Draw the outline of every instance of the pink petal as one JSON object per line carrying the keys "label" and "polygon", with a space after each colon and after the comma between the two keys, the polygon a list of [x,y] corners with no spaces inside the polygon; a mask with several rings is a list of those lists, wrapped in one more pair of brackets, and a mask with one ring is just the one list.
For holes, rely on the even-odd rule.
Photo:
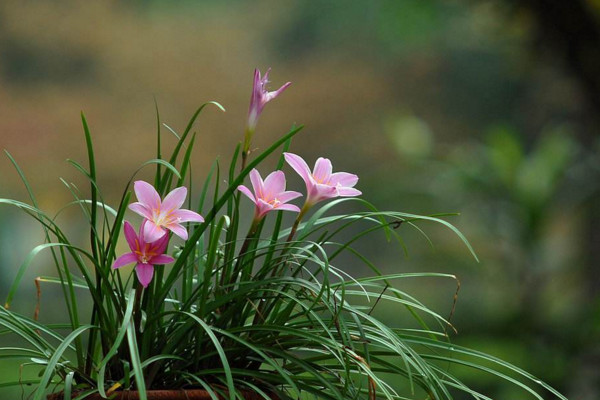
{"label": "pink petal", "polygon": [[139,202],[136,202],[129,205],[129,209],[141,216],[145,218],[150,219],[152,218],[152,213],[150,209],[143,204]]}
{"label": "pink petal", "polygon": [[142,285],[145,289],[151,281],[153,277],[154,272],[154,268],[151,264],[147,264],[139,263],[136,266],[136,273],[139,281]]}
{"label": "pink petal", "polygon": [[168,246],[169,236],[166,234],[156,241],[151,243],[149,252],[156,254],[164,254]]}
{"label": "pink petal", "polygon": [[137,251],[139,250],[139,246],[138,237],[134,229],[131,224],[127,221],[125,221],[124,226],[124,234],[129,246],[132,251]]}
{"label": "pink petal", "polygon": [[188,239],[188,233],[186,229],[186,228],[179,224],[175,223],[173,224],[169,224],[166,228],[170,230],[176,235],[180,237],[181,239],[186,240]]}
{"label": "pink petal", "polygon": [[313,176],[318,183],[326,183],[328,182],[332,172],[332,165],[330,160],[326,158],[319,157],[316,162],[313,172]]}
{"label": "pink petal", "polygon": [[268,175],[264,181],[264,195],[266,200],[271,200],[275,197],[278,197],[278,194],[285,191],[286,183],[284,172],[279,170],[275,171]]}
{"label": "pink petal", "polygon": [[152,264],[156,265],[157,264],[161,264],[159,265],[171,263],[175,261],[176,260],[172,257],[168,255],[163,254],[154,257],[150,260]]}
{"label": "pink petal", "polygon": [[344,197],[350,197],[359,196],[363,193],[362,192],[356,189],[352,188],[342,187],[337,187],[339,196]]}
{"label": "pink petal", "polygon": [[278,194],[277,199],[282,203],[286,203],[292,200],[302,196],[302,193],[297,192],[293,191],[285,191],[287,192],[280,193]]}
{"label": "pink petal", "polygon": [[270,101],[274,99],[280,95],[285,89],[291,85],[291,82],[287,82],[278,89],[277,90],[272,92],[268,92],[266,96],[266,102]]}
{"label": "pink petal", "polygon": [[281,204],[274,209],[277,210],[284,210],[296,212],[300,212],[300,208],[292,204]]}
{"label": "pink petal", "polygon": [[255,69],[254,74],[253,86],[249,109],[249,114],[248,118],[249,122],[249,128],[254,129],[261,111],[261,105],[262,89],[262,85],[260,71],[257,69]]}
{"label": "pink petal", "polygon": [[272,210],[273,210],[273,206],[270,204],[261,199],[258,199],[256,205],[256,216],[258,219],[262,218],[265,214]]}
{"label": "pink petal", "polygon": [[311,182],[310,177],[311,173],[310,169],[305,161],[299,156],[295,154],[286,152],[284,155],[286,162],[298,173],[308,186]]}
{"label": "pink petal", "polygon": [[146,238],[144,234],[146,227],[147,224],[151,221],[147,219],[144,219],[141,224],[139,230],[137,241],[138,241],[137,245],[139,249],[143,250],[144,249],[147,242]]}
{"label": "pink petal", "polygon": [[242,193],[248,197],[252,202],[256,204],[256,200],[254,196],[250,190],[245,186],[244,185],[240,185],[237,189]]}
{"label": "pink petal", "polygon": [[164,199],[161,206],[161,210],[167,211],[168,212],[179,209],[183,204],[187,195],[187,187],[178,187],[170,192]]}
{"label": "pink petal", "polygon": [[204,222],[204,218],[199,214],[190,210],[180,209],[171,213],[171,216],[175,218],[176,219],[178,223],[189,222]]}
{"label": "pink petal", "polygon": [[330,177],[329,184],[335,186],[340,185],[344,187],[351,187],[355,186],[359,179],[357,175],[352,174],[344,172],[333,173]]}
{"label": "pink petal", "polygon": [[166,234],[166,231],[161,227],[157,225],[151,220],[145,220],[147,221],[144,225],[142,230],[143,232],[140,238],[146,243],[155,242]]}
{"label": "pink petal", "polygon": [[[269,74],[271,70],[270,66],[266,71],[263,77],[261,79],[260,74],[260,70],[259,73],[259,79],[261,83],[263,86],[267,84],[269,82],[268,79],[268,74]],[[263,88],[264,90],[264,87]]]}
{"label": "pink petal", "polygon": [[259,172],[255,169],[253,169],[250,173],[250,179],[252,184],[256,199],[263,198],[264,194],[263,185],[263,181],[261,177]]}
{"label": "pink petal", "polygon": [[336,187],[322,184],[315,184],[308,193],[307,198],[307,203],[312,204],[328,199],[336,197],[338,195],[338,191]]}
{"label": "pink petal", "polygon": [[134,183],[134,190],[136,194],[138,201],[140,202],[151,210],[158,209],[160,208],[161,201],[159,195],[153,186],[148,183],[144,181],[139,180]]}
{"label": "pink petal", "polygon": [[257,67],[254,72],[253,89],[256,90],[262,87],[261,74],[260,70]]}
{"label": "pink petal", "polygon": [[287,82],[284,84],[278,89],[273,93],[273,98],[277,97],[278,96],[285,90],[290,86],[291,86],[292,82]]}
{"label": "pink petal", "polygon": [[117,258],[112,266],[113,270],[121,267],[138,261],[136,254],[132,253],[127,253]]}

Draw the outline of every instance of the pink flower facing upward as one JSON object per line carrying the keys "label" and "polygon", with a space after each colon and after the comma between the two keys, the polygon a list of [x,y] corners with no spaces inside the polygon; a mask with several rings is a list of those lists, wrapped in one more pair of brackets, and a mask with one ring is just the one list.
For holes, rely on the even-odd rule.
{"label": "pink flower facing upward", "polygon": [[187,222],[203,222],[204,218],[197,213],[189,210],[181,209],[187,194],[187,189],[184,187],[179,187],[173,190],[161,201],[160,196],[153,186],[146,182],[141,180],[134,183],[134,188],[138,201],[129,205],[130,209],[148,220],[148,224],[144,224],[144,234],[147,241],[152,242],[157,240],[166,234],[166,230],[169,230],[181,238],[187,241],[188,235],[187,230],[180,224]]}
{"label": "pink flower facing upward", "polygon": [[332,165],[330,159],[319,157],[312,172],[304,160],[298,155],[291,153],[284,153],[285,160],[301,177],[305,182],[307,190],[307,196],[304,209],[306,209],[321,201],[332,198],[339,197],[352,197],[361,195],[362,193],[354,187],[358,181],[358,176],[345,172],[332,173]]}
{"label": "pink flower facing upward", "polygon": [[248,197],[256,205],[254,221],[259,221],[269,212],[275,210],[284,210],[296,212],[300,211],[299,207],[286,203],[301,196],[301,193],[293,191],[285,191],[286,185],[285,174],[281,171],[275,171],[268,175],[263,182],[258,170],[254,169],[249,173],[254,193],[254,194],[244,185],[238,186],[238,190]]}
{"label": "pink flower facing upward", "polygon": [[138,279],[145,289],[153,278],[154,269],[154,265],[161,264],[165,264],[173,262],[174,258],[168,255],[164,254],[168,244],[168,235],[164,235],[154,242],[147,242],[144,232],[145,226],[150,222],[145,219],[140,228],[139,237],[135,232],[132,226],[129,222],[125,221],[124,230],[125,237],[132,252],[123,255],[116,259],[112,267],[114,269],[133,263],[137,263],[135,268]]}
{"label": "pink flower facing upward", "polygon": [[291,85],[291,82],[287,82],[275,91],[270,92],[266,89],[270,68],[265,72],[264,77],[261,78],[261,74],[259,70],[255,68],[253,87],[248,116],[248,122],[247,129],[250,131],[254,131],[261,113],[266,104],[281,94],[285,89]]}

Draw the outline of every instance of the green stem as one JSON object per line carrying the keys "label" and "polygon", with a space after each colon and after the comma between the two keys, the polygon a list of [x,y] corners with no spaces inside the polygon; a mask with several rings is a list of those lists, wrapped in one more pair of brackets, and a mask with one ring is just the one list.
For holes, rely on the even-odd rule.
{"label": "green stem", "polygon": [[259,225],[261,220],[257,218],[255,218],[252,223],[247,235],[241,248],[238,254],[238,258],[228,283],[233,283],[236,277],[243,265],[243,260],[248,249],[256,234]]}
{"label": "green stem", "polygon": [[295,235],[298,227],[305,213],[310,209],[311,205],[309,205],[305,203],[303,207],[298,215],[286,240],[286,244],[290,242],[292,242],[291,241]]}
{"label": "green stem", "polygon": [[[306,213],[312,206],[312,205],[305,203],[303,207],[298,215],[286,240],[280,256],[282,260],[283,260],[289,248],[290,244],[296,233],[299,225],[303,217]],[[261,302],[258,307],[253,319],[253,325],[256,325],[259,321],[259,319],[263,319],[263,323],[264,321],[263,313],[267,306],[267,302]],[[283,271],[288,261],[284,261],[281,268],[274,267],[271,272],[271,277],[277,276],[280,270]]]}
{"label": "green stem", "polygon": [[250,148],[252,136],[254,135],[255,129],[251,128],[247,126],[245,129],[244,137],[244,141],[242,149],[242,156],[241,167],[240,171],[244,170],[246,165],[247,159],[250,153]]}
{"label": "green stem", "polygon": [[[296,233],[300,223],[303,217],[306,213],[312,206],[312,204],[305,203],[302,208],[296,219],[288,236],[286,239],[285,243],[280,255],[281,259],[283,259],[285,255],[288,251],[292,241]],[[277,271],[276,267],[272,272],[271,276],[275,276]],[[286,262],[282,263],[286,265]]]}
{"label": "green stem", "polygon": [[138,335],[141,331],[141,316],[142,318],[141,309],[141,299],[142,293],[144,288],[139,281],[135,292],[134,309],[134,322],[135,330]]}
{"label": "green stem", "polygon": [[244,149],[243,148],[241,156],[242,154],[241,166],[240,171],[242,171],[245,169],[248,155],[249,155],[249,151],[248,151]]}

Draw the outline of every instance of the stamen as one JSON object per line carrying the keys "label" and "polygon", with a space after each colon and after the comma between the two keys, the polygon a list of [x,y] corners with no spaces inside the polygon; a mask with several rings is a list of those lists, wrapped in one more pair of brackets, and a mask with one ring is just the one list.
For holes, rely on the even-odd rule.
{"label": "stamen", "polygon": [[274,198],[274,199],[268,202],[268,204],[272,205],[275,209],[276,208],[282,203],[276,198]]}

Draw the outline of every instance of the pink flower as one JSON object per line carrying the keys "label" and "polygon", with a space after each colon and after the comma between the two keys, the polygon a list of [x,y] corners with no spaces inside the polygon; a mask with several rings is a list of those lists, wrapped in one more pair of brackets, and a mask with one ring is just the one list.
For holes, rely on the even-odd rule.
{"label": "pink flower", "polygon": [[358,196],[362,194],[359,190],[353,188],[359,180],[356,175],[344,172],[332,173],[332,165],[330,159],[319,157],[312,172],[304,160],[299,156],[292,153],[284,153],[285,160],[302,178],[305,182],[307,190],[306,206],[311,206],[323,200],[338,197],[349,197]]}
{"label": "pink flower", "polygon": [[268,175],[264,181],[257,170],[253,169],[249,174],[254,191],[254,195],[246,186],[242,185],[238,186],[238,190],[248,197],[256,205],[255,212],[255,221],[260,220],[268,212],[274,210],[286,210],[296,212],[301,211],[297,206],[290,204],[284,204],[303,195],[294,191],[285,191],[286,185],[285,174],[281,171],[275,171]]}
{"label": "pink flower", "polygon": [[165,264],[173,262],[174,258],[168,255],[164,254],[168,244],[168,235],[164,235],[156,241],[147,243],[144,232],[144,227],[150,222],[145,219],[140,228],[139,237],[135,232],[132,226],[129,222],[125,221],[124,230],[125,237],[132,252],[122,255],[116,259],[112,267],[114,269],[136,262],[136,273],[139,281],[145,289],[153,278],[154,269],[154,265],[159,264]]}
{"label": "pink flower", "polygon": [[248,115],[248,122],[247,129],[252,132],[255,130],[259,118],[265,105],[270,101],[280,95],[287,87],[291,85],[291,82],[287,82],[277,90],[272,92],[267,91],[266,86],[268,82],[268,75],[270,71],[270,67],[262,78],[259,70],[255,68],[253,88]]}
{"label": "pink flower", "polygon": [[187,194],[187,189],[184,187],[179,187],[173,190],[166,196],[162,202],[159,195],[153,186],[146,182],[140,180],[134,183],[134,188],[138,201],[129,205],[130,209],[148,220],[148,224],[144,224],[144,235],[148,242],[153,242],[165,235],[166,233],[165,229],[169,230],[181,238],[187,241],[188,235],[187,231],[180,223],[193,221],[196,222],[204,222],[204,218],[197,213],[189,210],[180,209],[184,202]]}

